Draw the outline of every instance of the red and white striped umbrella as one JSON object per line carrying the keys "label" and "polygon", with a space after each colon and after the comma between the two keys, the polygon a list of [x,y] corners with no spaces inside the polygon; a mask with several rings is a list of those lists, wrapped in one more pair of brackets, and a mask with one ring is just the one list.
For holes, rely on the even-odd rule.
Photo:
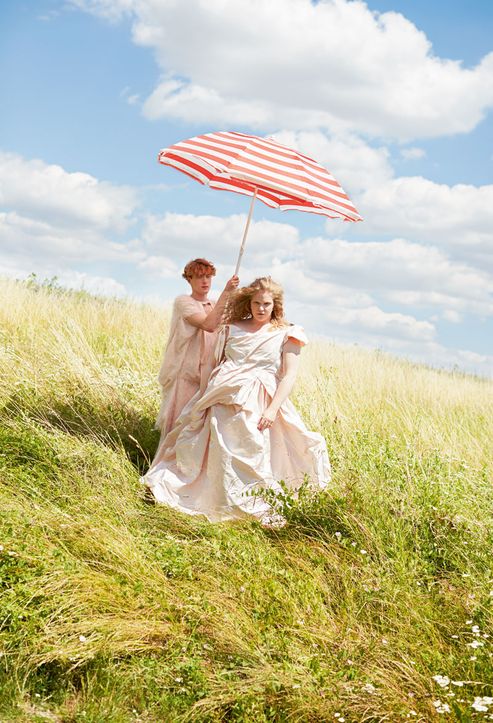
{"label": "red and white striped umbrella", "polygon": [[347,221],[361,221],[361,217],[349,198],[337,181],[326,169],[314,160],[271,139],[234,132],[218,132],[197,136],[177,143],[159,152],[158,159],[160,163],[174,167],[198,181],[215,189],[232,191],[253,197],[236,269],[237,273],[241,259],[255,199],[258,198],[270,207],[285,210],[298,210],[325,215],[331,218],[341,218]]}

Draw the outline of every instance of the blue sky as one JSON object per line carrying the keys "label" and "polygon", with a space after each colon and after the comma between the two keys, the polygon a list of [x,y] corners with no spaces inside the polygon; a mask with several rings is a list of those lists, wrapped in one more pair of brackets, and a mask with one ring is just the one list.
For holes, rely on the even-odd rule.
{"label": "blue sky", "polygon": [[184,289],[179,270],[190,258],[204,254],[218,264],[217,291],[231,272],[249,203],[244,197],[212,191],[155,162],[159,149],[191,135],[223,129],[271,135],[316,158],[334,173],[365,218],[363,224],[346,224],[310,214],[275,212],[257,202],[241,277],[246,283],[257,274],[270,273],[285,285],[288,315],[312,334],[380,349],[439,366],[453,366],[491,376],[493,367],[493,3],[486,1],[372,0],[368,2],[289,0],[207,0],[71,0],[21,0],[0,5],[0,93],[4,103],[0,119],[0,274],[21,277],[33,272],[100,293],[130,296],[163,306]]}

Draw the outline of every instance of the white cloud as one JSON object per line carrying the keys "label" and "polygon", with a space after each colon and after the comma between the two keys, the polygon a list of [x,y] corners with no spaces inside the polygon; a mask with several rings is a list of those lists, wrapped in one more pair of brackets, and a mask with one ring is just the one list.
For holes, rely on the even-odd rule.
{"label": "white cloud", "polygon": [[78,7],[114,20],[127,15],[131,17],[133,38],[136,43],[153,49],[163,74],[162,80],[144,106],[149,117],[168,117],[201,123],[244,124],[267,130],[279,128],[347,130],[403,139],[438,136],[469,131],[479,123],[493,104],[493,53],[487,54],[475,68],[464,68],[460,62],[437,57],[424,33],[398,12],[379,13],[371,11],[364,2],[343,0],[313,3],[309,0],[274,0],[264,3],[253,0],[219,0],[178,2],[170,0],[72,0]]}
{"label": "white cloud", "polygon": [[458,324],[461,323],[463,317],[459,313],[453,309],[447,307],[443,313],[443,318],[450,323]]}
{"label": "white cloud", "polygon": [[[423,331],[426,327],[409,325],[405,318],[388,316],[392,311],[386,311],[385,325],[374,309],[377,299],[384,304],[419,310],[436,310],[441,317],[450,320],[452,315],[474,314],[483,319],[493,314],[492,277],[482,270],[452,259],[441,249],[401,239],[363,242],[317,237],[300,240],[298,230],[293,226],[265,221],[254,222],[251,226],[241,270],[243,280],[262,273],[272,273],[299,302],[311,304],[326,298],[339,309],[368,309],[367,326],[371,322],[373,329],[395,329],[397,324],[409,331],[411,327]],[[223,217],[168,213],[161,217],[148,216],[140,238],[127,249],[135,255],[140,267],[155,275],[169,278],[176,276],[181,265],[194,256],[205,256],[224,267],[226,275],[234,266],[245,224],[245,215]],[[363,324],[360,312],[345,315],[345,323],[357,325]]]}
{"label": "white cloud", "polygon": [[[96,276],[82,272],[66,270],[62,270],[54,274],[57,278],[58,283],[68,288],[81,289],[86,291],[92,294],[115,297],[123,297],[126,293],[126,289],[123,284],[111,277],[103,276]],[[41,278],[44,276],[39,274],[37,275]]]}
{"label": "white cloud", "polygon": [[[148,216],[142,234],[143,248],[163,254],[174,260],[186,261],[190,257],[204,256],[211,259],[214,263],[227,262],[232,268],[236,262],[246,222],[246,215],[238,214],[226,217],[187,214],[167,213],[162,217]],[[289,255],[295,252],[299,239],[299,231],[294,227],[288,224],[252,220],[250,225],[245,252],[250,260],[260,265],[280,255]]]}
{"label": "white cloud", "polygon": [[318,306],[320,315],[320,304],[325,308],[362,308],[370,306],[373,302],[373,298],[363,290],[345,287],[332,281],[325,275],[318,275],[304,263],[303,257],[288,261],[277,260],[272,267],[271,273],[274,279],[283,285],[287,297],[294,299],[299,303],[313,307],[314,311]]}
{"label": "white cloud", "polygon": [[86,291],[92,294],[115,297],[123,297],[127,292],[126,287],[121,283],[112,277],[95,275],[68,269],[49,262],[44,265],[37,265],[28,269],[16,266],[10,257],[6,257],[0,254],[0,276],[14,277],[18,279],[26,279],[34,273],[39,281],[55,279],[57,284],[66,288]]}
{"label": "white cloud", "polygon": [[418,346],[403,347],[400,351],[401,354],[411,359],[420,363],[450,370],[453,369],[458,369],[486,377],[493,377],[493,356],[486,354],[479,354],[472,351],[447,347],[434,341]]}
{"label": "white cloud", "polygon": [[2,252],[9,255],[7,266],[29,272],[35,270],[39,264],[63,268],[79,262],[86,263],[96,263],[105,260],[133,262],[132,251],[114,239],[134,221],[137,204],[137,193],[132,189],[103,182],[85,173],[69,173],[60,166],[46,163],[40,160],[27,160],[16,154],[0,152],[0,204],[6,209],[0,212],[0,239]]}
{"label": "white cloud", "polygon": [[394,312],[386,312],[374,304],[365,308],[357,309],[333,309],[325,312],[325,318],[331,323],[332,327],[343,326],[351,328],[353,334],[359,330],[363,330],[376,336],[401,337],[423,342],[432,340],[435,335],[435,327],[431,322],[419,320],[411,315]]}
{"label": "white cloud", "polygon": [[272,276],[283,285],[286,297],[293,309],[297,309],[299,314],[308,318],[308,322],[296,317],[296,321],[303,323],[318,333],[333,336],[338,334],[347,335],[353,339],[362,333],[369,335],[373,338],[388,337],[422,340],[431,340],[436,332],[433,323],[418,320],[411,315],[385,311],[376,305],[372,296],[355,287],[349,288],[330,281],[305,266],[303,259],[275,264],[272,269]]}
{"label": "white cloud", "polygon": [[140,99],[140,94],[132,94],[129,86],[125,86],[120,93],[120,97],[124,99],[129,105],[135,105]]}
{"label": "white cloud", "polygon": [[170,279],[175,279],[180,277],[182,271],[172,259],[162,255],[152,255],[146,256],[142,255],[142,259],[138,263],[139,268],[151,273],[152,275]]}
{"label": "white cloud", "polygon": [[22,267],[33,271],[33,265],[39,262],[47,262],[50,258],[54,263],[97,262],[104,260],[123,260],[132,261],[132,255],[128,254],[124,245],[116,243],[91,229],[70,229],[56,224],[19,215],[15,212],[0,213],[0,239],[2,251],[9,254],[12,261]]}
{"label": "white cloud", "polygon": [[79,172],[71,173],[66,171],[59,165],[45,163],[41,160],[27,160],[16,154],[0,152],[0,204],[7,209],[13,209],[21,215],[47,221],[60,227],[91,227],[102,230],[109,229],[122,230],[126,228],[137,205],[137,195],[133,189],[100,181],[88,174]]}
{"label": "white cloud", "polygon": [[483,271],[450,259],[442,250],[397,238],[387,242],[353,242],[312,237],[304,242],[302,252],[306,265],[312,272],[353,288],[377,294],[381,298],[403,305],[418,307],[429,306],[438,306],[445,312],[451,309],[473,312],[482,316],[493,315],[493,277]]}
{"label": "white cloud", "polygon": [[426,152],[424,149],[416,147],[411,147],[409,148],[405,148],[401,150],[401,156],[406,160],[416,160],[421,159],[426,157]]}
{"label": "white cloud", "polygon": [[493,268],[493,185],[477,186],[462,184],[451,186],[436,183],[421,177],[401,177],[370,187],[355,200],[358,209],[365,219],[358,230],[364,233],[394,233],[397,228],[400,234],[410,238],[444,245],[467,253],[471,259],[475,258],[482,267],[486,261]]}
{"label": "white cloud", "polygon": [[100,16],[111,21],[118,21],[130,14],[137,8],[137,4],[136,0],[69,0],[70,4],[78,8]]}

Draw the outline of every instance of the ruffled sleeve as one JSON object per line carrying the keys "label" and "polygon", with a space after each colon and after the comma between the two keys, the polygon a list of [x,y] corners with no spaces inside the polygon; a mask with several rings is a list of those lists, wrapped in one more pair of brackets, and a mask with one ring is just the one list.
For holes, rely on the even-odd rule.
{"label": "ruffled sleeve", "polygon": [[299,325],[293,324],[286,328],[284,343],[289,340],[293,341],[301,346],[305,346],[308,342],[308,339],[303,328]]}

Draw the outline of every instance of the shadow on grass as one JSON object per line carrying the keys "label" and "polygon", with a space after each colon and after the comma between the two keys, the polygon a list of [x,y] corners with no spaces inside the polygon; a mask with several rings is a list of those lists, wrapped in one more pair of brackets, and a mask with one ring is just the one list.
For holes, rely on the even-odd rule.
{"label": "shadow on grass", "polygon": [[79,438],[90,438],[114,449],[123,449],[126,456],[140,474],[145,473],[156,451],[159,439],[159,432],[154,429],[154,417],[140,411],[116,395],[105,404],[95,405],[92,400],[79,393],[69,397],[65,394],[63,398],[32,395],[27,405],[25,394],[13,393],[0,411],[0,416],[11,421],[17,419],[21,422],[27,418],[42,426],[60,430]]}

